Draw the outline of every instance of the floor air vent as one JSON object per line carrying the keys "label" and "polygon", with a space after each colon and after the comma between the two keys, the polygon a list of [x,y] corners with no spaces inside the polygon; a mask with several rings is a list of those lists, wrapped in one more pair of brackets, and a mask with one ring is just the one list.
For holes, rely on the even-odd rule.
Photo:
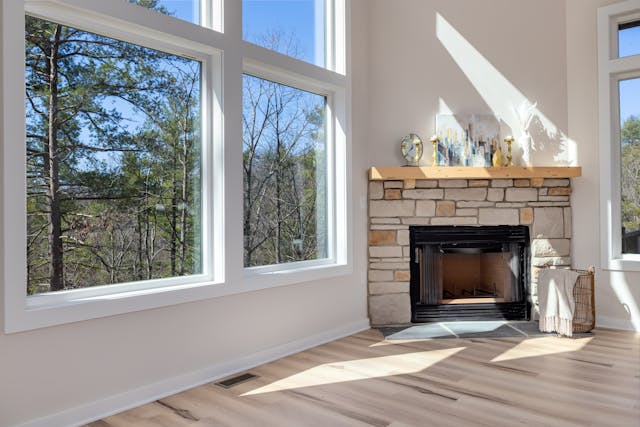
{"label": "floor air vent", "polygon": [[249,381],[257,377],[258,376],[250,373],[245,373],[227,379],[216,383],[216,385],[220,386],[227,389],[232,387],[238,384]]}

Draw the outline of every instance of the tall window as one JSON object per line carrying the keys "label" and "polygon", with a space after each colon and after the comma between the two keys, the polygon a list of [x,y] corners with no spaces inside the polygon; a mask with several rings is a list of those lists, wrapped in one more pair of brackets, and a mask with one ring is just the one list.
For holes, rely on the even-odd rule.
{"label": "tall window", "polygon": [[248,267],[326,258],[327,254],[327,159],[325,121],[326,101],[325,97],[245,74],[243,84],[244,90],[243,115],[244,247],[244,266]]}
{"label": "tall window", "polygon": [[640,9],[637,2],[628,1],[600,8],[598,16],[599,60],[600,123],[601,196],[602,204],[601,208],[603,252],[603,267],[617,270],[640,270]]}
{"label": "tall window", "polygon": [[28,294],[201,273],[200,99],[201,74],[199,62],[37,18],[27,15],[25,33],[26,62],[27,248]]}
{"label": "tall window", "polygon": [[[621,221],[622,225],[621,236],[621,253],[626,254],[640,254],[640,78],[631,78],[633,79],[620,80],[618,88],[619,95],[620,127],[620,168],[621,202]],[[640,41],[640,33],[638,33],[638,41]]]}

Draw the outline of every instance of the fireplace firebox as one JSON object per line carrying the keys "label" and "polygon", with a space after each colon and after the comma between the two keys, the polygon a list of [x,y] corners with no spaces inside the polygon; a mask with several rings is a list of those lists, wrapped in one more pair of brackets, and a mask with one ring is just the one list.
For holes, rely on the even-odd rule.
{"label": "fireplace firebox", "polygon": [[410,226],[409,231],[410,237],[411,271],[410,288],[412,322],[416,323],[449,320],[528,320],[531,303],[528,295],[530,251],[529,228],[525,226]]}

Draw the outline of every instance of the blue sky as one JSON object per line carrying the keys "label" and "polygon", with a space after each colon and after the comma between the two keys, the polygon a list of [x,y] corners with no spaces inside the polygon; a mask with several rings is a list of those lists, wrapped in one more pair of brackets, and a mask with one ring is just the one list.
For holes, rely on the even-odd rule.
{"label": "blue sky", "polygon": [[[316,19],[322,28],[324,24],[323,15],[316,16],[315,7],[322,0],[242,0],[243,10],[243,33],[246,40],[263,46],[262,38],[271,31],[279,31],[286,37],[295,35],[297,46],[299,50],[298,58],[324,67],[324,56],[316,54],[317,50],[324,53],[324,33],[316,36]],[[165,7],[172,15],[190,22],[195,22],[199,20],[196,0],[163,0],[159,3]],[[285,54],[287,49],[283,46],[277,50]]]}
{"label": "blue sky", "polygon": [[[619,85],[620,95],[620,116],[621,124],[631,115],[640,117],[640,78],[621,81]],[[640,26],[630,28],[618,31],[619,37],[618,43],[619,47],[619,57],[622,57],[640,54]]]}

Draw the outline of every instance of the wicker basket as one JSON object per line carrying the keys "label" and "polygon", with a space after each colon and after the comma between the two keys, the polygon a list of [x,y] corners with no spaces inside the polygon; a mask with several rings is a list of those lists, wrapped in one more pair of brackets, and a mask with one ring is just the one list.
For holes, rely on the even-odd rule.
{"label": "wicker basket", "polygon": [[595,326],[595,312],[594,289],[594,275],[593,271],[577,270],[573,270],[581,274],[577,278],[573,293],[575,304],[575,311],[573,319],[573,333],[585,333],[591,331]]}

